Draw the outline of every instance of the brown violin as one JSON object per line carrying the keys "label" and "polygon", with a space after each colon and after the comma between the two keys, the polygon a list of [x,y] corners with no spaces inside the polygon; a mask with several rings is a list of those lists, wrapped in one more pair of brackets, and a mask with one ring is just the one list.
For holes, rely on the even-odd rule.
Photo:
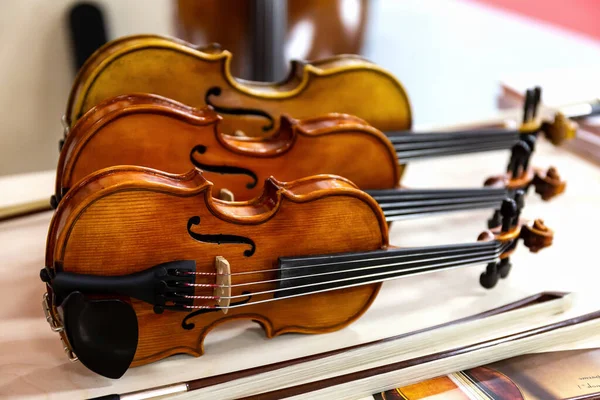
{"label": "brown violin", "polygon": [[259,195],[261,190],[259,183],[274,175],[288,181],[322,173],[329,173],[346,177],[375,197],[383,208],[389,221],[435,213],[486,208],[497,208],[508,193],[520,189],[526,190],[532,183],[546,200],[562,192],[565,186],[556,172],[554,181],[550,182],[543,171],[533,171],[527,167],[533,144],[522,140],[514,148],[509,175],[489,180],[484,189],[434,190],[397,190],[402,170],[403,152],[379,131],[358,118],[341,114],[333,114],[301,121],[283,117],[279,132],[270,138],[256,138],[232,136],[222,133],[220,123],[222,118],[209,108],[197,109],[154,95],[137,94],[117,97],[96,106],[77,122],[64,143],[57,169],[55,205],[74,184],[92,172],[114,165],[135,165],[148,167],[171,173],[181,174],[194,167],[202,169],[207,179],[215,183],[216,194],[227,199],[247,200]]}
{"label": "brown violin", "polygon": [[[233,77],[230,72],[232,54],[216,45],[198,47],[182,41],[153,35],[139,35],[119,39],[108,43],[92,55],[80,70],[72,87],[65,116],[65,133],[89,110],[103,101],[122,95],[137,93],[157,94],[196,108],[210,106],[223,117],[221,129],[224,133],[263,137],[269,137],[281,130],[282,116],[289,115],[297,119],[311,118],[329,113],[342,113],[357,116],[392,137],[400,143],[413,123],[409,99],[401,83],[389,72],[364,58],[354,55],[343,55],[316,61],[292,61],[289,75],[284,81],[275,83],[254,82]],[[539,114],[539,127],[555,144],[574,136],[576,127],[559,112]],[[488,133],[496,133],[495,140],[461,142],[462,152],[484,151],[510,147],[510,142],[516,141],[516,131],[504,129],[492,129]],[[539,101],[540,93],[530,92],[529,101]],[[596,109],[585,115],[576,115],[581,118],[600,110]],[[465,132],[457,132],[459,137],[466,139]],[[458,140],[453,136],[447,136],[446,140]]]}
{"label": "brown violin", "polygon": [[388,246],[388,233],[385,216],[374,199],[344,178],[328,175],[314,176],[287,183],[269,179],[259,197],[243,202],[226,202],[214,198],[212,185],[196,169],[185,175],[173,175],[140,167],[122,166],[104,169],[86,177],[72,188],[58,206],[49,230],[45,266],[40,275],[47,286],[45,304],[48,321],[58,331],[70,352],[92,371],[113,378],[119,377],[131,366],[143,365],[177,353],[201,356],[203,339],[217,325],[236,319],[249,319],[259,323],[269,338],[286,332],[321,333],[341,329],[361,316],[376,297],[383,281],[429,272],[478,264],[488,264],[479,282],[489,289],[510,272],[509,258],[520,238],[534,252],[551,244],[553,233],[539,221],[530,226],[521,224],[519,206],[509,198],[501,206],[502,222],[498,230],[482,232],[477,242],[415,248],[392,248]]}

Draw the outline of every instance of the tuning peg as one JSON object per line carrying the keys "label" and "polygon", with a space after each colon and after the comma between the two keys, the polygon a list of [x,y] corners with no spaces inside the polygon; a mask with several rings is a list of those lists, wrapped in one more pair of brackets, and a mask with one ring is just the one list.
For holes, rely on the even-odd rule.
{"label": "tuning peg", "polygon": [[510,230],[512,226],[514,218],[517,214],[517,206],[516,202],[512,199],[505,199],[502,204],[500,210],[502,217],[502,231],[505,232]]}
{"label": "tuning peg", "polygon": [[488,224],[487,222],[488,229],[491,229],[501,225],[502,221],[502,217],[500,211],[501,210],[495,210],[492,217],[488,220]]}
{"label": "tuning peg", "polygon": [[480,283],[484,288],[489,289],[493,288],[497,283],[499,279],[499,273],[498,275],[497,264],[494,262],[492,262],[487,265],[485,272],[480,275]]}
{"label": "tuning peg", "polygon": [[541,94],[542,90],[540,86],[539,86],[534,87],[534,88],[532,116],[534,120],[535,119],[537,115],[537,111],[538,112],[541,99]]}
{"label": "tuning peg", "polygon": [[524,172],[524,166],[527,165],[532,151],[530,146],[527,142],[523,140],[519,140],[513,147],[511,151],[511,156],[507,167],[507,171],[511,174],[513,178],[518,178],[523,170]]}
{"label": "tuning peg", "polygon": [[523,210],[525,203],[525,192],[520,189],[515,192],[514,196],[514,200],[516,204],[517,210],[517,212],[513,222],[513,226],[517,224],[519,220],[522,209]]}
{"label": "tuning peg", "polygon": [[497,266],[497,270],[500,277],[505,279],[508,275],[510,271],[512,266],[508,257],[503,259],[502,259]]}

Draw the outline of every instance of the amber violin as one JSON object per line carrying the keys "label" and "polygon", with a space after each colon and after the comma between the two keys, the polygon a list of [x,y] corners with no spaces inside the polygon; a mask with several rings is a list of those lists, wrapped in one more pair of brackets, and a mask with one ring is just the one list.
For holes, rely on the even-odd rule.
{"label": "amber violin", "polygon": [[92,172],[114,165],[135,165],[148,167],[171,173],[181,174],[194,167],[202,169],[207,179],[215,183],[215,192],[221,197],[226,193],[228,199],[247,200],[259,195],[261,190],[259,183],[273,175],[287,181],[322,173],[329,173],[346,177],[373,196],[384,209],[388,221],[443,212],[489,208],[496,208],[510,192],[534,185],[546,200],[562,192],[565,185],[555,169],[551,178],[543,171],[529,169],[529,160],[535,141],[533,135],[528,135],[514,145],[508,174],[488,181],[485,188],[450,190],[423,190],[397,189],[402,172],[402,153],[379,131],[358,118],[342,114],[333,114],[301,121],[283,116],[279,133],[269,138],[255,138],[226,135],[220,129],[221,117],[208,108],[195,109],[159,96],[138,94],[114,98],[96,106],[77,122],[64,143],[57,169],[55,205],[74,184]]}
{"label": "amber violin", "polygon": [[184,175],[173,175],[140,167],[122,166],[104,169],[88,176],[71,188],[58,206],[49,230],[45,266],[40,276],[47,285],[46,306],[48,319],[73,354],[92,371],[114,378],[119,377],[131,366],[143,365],[177,353],[201,356],[203,339],[215,326],[234,319],[250,319],[259,323],[270,338],[286,332],[321,333],[343,328],[363,314],[375,298],[383,281],[428,272],[477,264],[488,264],[479,282],[489,289],[510,272],[509,258],[520,238],[534,252],[551,244],[553,233],[539,221],[530,226],[521,223],[519,206],[511,199],[504,201],[501,208],[502,220],[499,229],[482,233],[477,242],[415,248],[389,248],[386,218],[375,200],[346,179],[330,175],[314,176],[287,183],[269,179],[259,197],[243,202],[227,202],[213,198],[213,185],[196,169]]}
{"label": "amber violin", "polygon": [[[139,35],[119,39],[108,43],[92,55],[81,69],[71,91],[65,116],[66,129],[71,128],[89,110],[103,101],[122,95],[137,93],[157,94],[196,108],[210,106],[224,118],[221,128],[227,134],[268,137],[281,130],[282,116],[287,114],[297,119],[305,119],[333,112],[355,115],[402,143],[405,135],[412,125],[412,115],[408,96],[400,82],[389,72],[375,64],[356,55],[343,55],[316,61],[292,61],[289,76],[284,81],[275,83],[254,82],[235,78],[230,72],[232,54],[216,45],[198,47],[182,41],[153,35]],[[495,133],[494,140],[474,141],[463,132],[457,132],[458,137],[447,136],[447,140],[465,139],[460,145],[462,152],[483,151],[509,147],[517,139],[517,131],[504,129],[495,129],[487,133]],[[540,116],[539,126],[530,128],[541,129],[555,144],[575,135],[575,126],[560,113],[550,112]],[[579,118],[600,111],[599,107],[585,115],[577,114]]]}

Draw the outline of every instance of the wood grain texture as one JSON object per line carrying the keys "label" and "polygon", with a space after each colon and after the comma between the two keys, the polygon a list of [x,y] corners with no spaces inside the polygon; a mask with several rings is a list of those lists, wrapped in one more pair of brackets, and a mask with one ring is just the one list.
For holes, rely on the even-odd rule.
{"label": "wood grain texture", "polygon": [[87,111],[102,101],[120,95],[142,92],[161,95],[198,108],[206,105],[205,96],[210,88],[221,87],[221,95],[210,97],[215,105],[231,108],[260,109],[273,117],[274,125],[271,129],[263,130],[267,121],[262,117],[225,114],[222,128],[225,133],[232,133],[239,130],[250,136],[268,136],[279,129],[280,115],[287,113],[295,118],[308,118],[331,112],[352,114],[364,119],[380,130],[405,130],[411,127],[412,119],[409,100],[403,87],[389,72],[363,58],[351,55],[339,56],[312,62],[292,61],[290,74],[284,81],[275,83],[255,82],[237,79],[230,74],[231,53],[214,46],[202,48],[195,47],[186,42],[153,35],[137,35],[116,40],[105,45],[90,57],[77,76],[70,95],[66,113],[70,127]]}
{"label": "wood grain texture", "polygon": [[[66,139],[57,168],[56,193],[60,195],[90,173],[113,165],[138,165],[178,174],[185,173],[195,166],[193,160],[202,168],[207,179],[215,183],[216,193],[224,188],[233,192],[237,200],[247,200],[260,195],[262,182],[271,176],[287,181],[324,173],[346,177],[363,189],[378,189],[393,188],[398,185],[402,169],[397,160],[393,146],[385,135],[359,118],[343,114],[330,114],[310,119],[296,120],[283,116],[276,134],[268,138],[254,138],[225,135],[222,130],[222,118],[209,108],[195,109],[157,95],[134,94],[117,97],[104,102],[93,108],[77,122]],[[251,171],[254,177],[247,174],[224,174],[211,171],[208,166],[235,168]],[[204,146],[205,152],[193,151],[199,146]]]}
{"label": "wood grain texture", "polygon": [[[198,271],[214,272],[215,256],[224,256],[230,264],[232,272],[265,270],[269,271],[235,277],[234,284],[275,279],[277,257],[384,249],[388,244],[387,227],[382,213],[375,201],[347,180],[331,176],[317,176],[285,184],[272,179],[267,182],[262,196],[247,202],[226,203],[212,198],[212,185],[196,170],[180,177],[138,167],[116,167],[103,170],[87,177],[68,192],[56,211],[50,227],[47,245],[46,266],[70,272],[109,275],[123,275],[143,270],[166,261],[195,259]],[[260,323],[269,338],[287,332],[319,333],[337,330],[347,325],[364,313],[376,296],[381,284],[371,284],[362,286],[231,309],[227,314],[212,312],[196,316],[188,320],[196,326],[190,330],[182,329],[182,322],[188,313],[171,311],[156,315],[149,304],[131,299],[138,318],[139,340],[133,365],[142,365],[180,352],[200,356],[203,352],[203,339],[214,326],[236,319],[250,319]],[[188,219],[195,216],[200,217],[200,223],[192,229],[205,234],[234,234],[252,238],[257,248],[250,258],[244,254],[247,244],[221,244],[201,242],[191,237],[187,230]],[[250,286],[252,292],[275,289],[275,283],[270,282]],[[272,294],[252,296],[250,302],[271,298]],[[233,287],[232,295],[240,295],[249,287]],[[198,277],[196,283],[211,283],[214,277]],[[196,294],[211,294],[212,289],[197,288]],[[208,305],[208,300],[195,300],[195,305]]]}

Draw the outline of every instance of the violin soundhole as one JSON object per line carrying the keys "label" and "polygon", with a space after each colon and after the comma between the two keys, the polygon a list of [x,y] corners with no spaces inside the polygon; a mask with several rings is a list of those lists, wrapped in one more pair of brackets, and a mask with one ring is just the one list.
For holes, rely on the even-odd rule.
{"label": "violin soundhole", "polygon": [[192,231],[192,227],[200,224],[200,216],[195,216],[188,219],[187,228],[188,234],[194,239],[200,242],[219,244],[245,244],[250,246],[250,248],[243,251],[244,257],[251,257],[255,252],[256,246],[253,240],[243,236],[224,234],[202,234]]}
{"label": "violin soundhole", "polygon": [[274,128],[274,118],[269,114],[262,110],[257,109],[245,108],[237,108],[221,106],[214,104],[211,100],[211,96],[220,96],[222,92],[222,88],[214,86],[208,89],[205,95],[205,103],[213,108],[217,113],[233,115],[244,115],[261,117],[267,119],[268,123],[262,127],[262,131],[266,132]]}
{"label": "violin soundhole", "polygon": [[[204,314],[212,312],[221,312],[221,310],[217,308],[211,308],[207,309],[200,309],[192,312],[185,316],[181,323],[181,327],[186,330],[192,330],[195,326],[195,324],[188,321],[192,318],[198,315]],[[229,307],[245,304],[249,302],[253,298],[249,291],[244,291],[241,295],[249,295],[246,299],[231,303]]]}
{"label": "violin soundhole", "polygon": [[229,166],[221,165],[213,165],[205,164],[197,160],[194,156],[195,153],[202,154],[206,153],[207,149],[205,145],[196,145],[192,150],[190,154],[190,160],[194,166],[200,169],[205,171],[223,174],[236,175],[244,175],[248,176],[252,180],[246,184],[246,188],[251,189],[255,188],[258,182],[258,178],[256,174],[252,171],[248,169],[240,167]]}

